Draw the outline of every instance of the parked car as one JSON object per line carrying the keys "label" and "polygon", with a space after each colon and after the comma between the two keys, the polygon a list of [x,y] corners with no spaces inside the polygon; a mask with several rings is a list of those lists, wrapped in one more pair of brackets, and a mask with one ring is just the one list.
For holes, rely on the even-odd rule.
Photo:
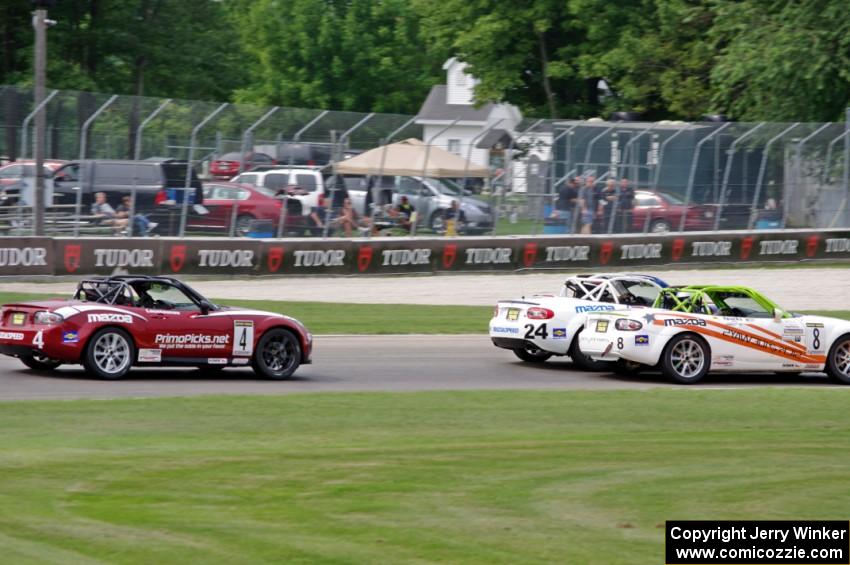
{"label": "parked car", "polygon": [[294,231],[300,234],[303,230],[304,220],[301,203],[297,199],[276,197],[270,190],[243,184],[224,182],[208,182],[204,184],[204,207],[209,213],[202,215],[193,214],[188,217],[187,227],[196,230],[229,230],[233,219],[233,209],[236,204],[236,235],[243,236],[248,234],[257,221],[270,221],[275,232],[278,225],[283,204],[287,202],[287,216],[284,223],[287,234]]}
{"label": "parked car", "polygon": [[444,229],[444,212],[450,207],[453,200],[458,200],[466,221],[464,227],[465,233],[483,233],[491,230],[494,224],[494,214],[490,205],[482,200],[467,196],[465,192],[457,185],[446,179],[439,179],[404,176],[395,177],[393,203],[398,204],[402,195],[406,196],[417,212],[420,222],[432,230],[438,232]]}
{"label": "parked car", "polygon": [[[32,160],[20,160],[0,167],[0,206],[8,206],[15,205],[18,201],[20,197],[22,189],[26,190],[26,183],[34,182],[35,170],[35,162]],[[55,171],[63,165],[65,161],[55,160],[45,160],[43,167],[45,178],[49,179]]]}
{"label": "parked car", "polygon": [[681,222],[682,214],[686,209],[684,229],[689,231],[712,230],[714,226],[714,222],[717,206],[712,204],[701,204],[691,203],[686,206],[683,200],[669,193],[646,190],[636,190],[632,214],[632,230],[636,232],[648,231],[652,233],[659,233],[678,230]]}
{"label": "parked car", "polygon": [[[62,166],[53,174],[54,202],[58,204],[74,204],[80,191],[82,204],[86,208],[93,202],[95,192],[106,192],[107,202],[114,207],[119,204],[122,196],[130,194],[135,186],[137,195],[136,202],[137,209],[142,210],[153,209],[155,197],[158,192],[165,190],[168,195],[168,199],[178,203],[182,203],[186,185],[187,163],[166,159],[152,159],[143,161],[97,160],[70,161]],[[190,169],[189,191],[189,202],[195,204],[203,204],[202,184],[194,169]]]}
{"label": "parked car", "polygon": [[312,208],[319,205],[319,199],[324,190],[324,180],[321,170],[314,168],[281,168],[243,173],[232,179],[231,182],[250,185],[262,190],[267,194],[274,196],[280,193],[284,193],[288,187],[295,198],[301,202],[303,215],[309,215]]}
{"label": "parked car", "polygon": [[242,165],[242,171],[249,171],[258,166],[264,166],[273,165],[277,163],[275,159],[269,155],[259,152],[246,152],[243,158],[239,152],[226,153],[214,160],[210,164],[209,173],[213,178],[228,179],[240,173],[240,165]]}

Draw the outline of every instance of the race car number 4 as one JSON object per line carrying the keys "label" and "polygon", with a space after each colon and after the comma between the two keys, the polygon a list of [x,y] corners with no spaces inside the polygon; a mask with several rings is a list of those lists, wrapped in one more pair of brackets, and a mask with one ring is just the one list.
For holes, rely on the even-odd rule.
{"label": "race car number 4", "polygon": [[253,352],[254,330],[254,321],[240,321],[236,320],[234,323],[234,331],[233,350],[232,352],[234,356],[251,356]]}

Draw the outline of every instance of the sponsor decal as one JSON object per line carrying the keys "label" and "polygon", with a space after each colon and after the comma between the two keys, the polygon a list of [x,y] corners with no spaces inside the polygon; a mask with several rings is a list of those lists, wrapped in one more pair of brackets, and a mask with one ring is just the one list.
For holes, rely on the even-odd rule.
{"label": "sponsor decal", "polygon": [[636,335],[634,340],[636,346],[648,346],[650,342],[649,337],[648,335]]}
{"label": "sponsor decal", "polygon": [[804,367],[806,369],[814,369],[818,370],[822,368],[822,365],[818,364],[805,364]]}
{"label": "sponsor decal", "polygon": [[0,339],[4,340],[8,340],[19,341],[25,339],[25,334],[18,332],[10,332],[0,331]]}
{"label": "sponsor decal", "polygon": [[532,267],[536,260],[537,256],[538,248],[538,244],[533,242],[529,242],[524,245],[523,256],[523,263],[526,268]]}
{"label": "sponsor decal", "polygon": [[430,265],[431,255],[431,249],[420,248],[422,249],[390,249],[381,251],[383,256],[382,266]]}
{"label": "sponsor decal", "polygon": [[672,249],[672,261],[679,261],[683,253],[685,245],[685,239],[677,238],[673,240]]}
{"label": "sponsor decal", "polygon": [[609,323],[607,320],[597,320],[596,325],[596,332],[601,333],[607,332],[608,327]]}
{"label": "sponsor decal", "polygon": [[234,338],[232,352],[233,356],[251,356],[253,352],[254,321],[249,320],[234,320]]}
{"label": "sponsor decal", "polygon": [[371,263],[373,254],[373,247],[366,245],[359,247],[357,263],[358,270],[361,272],[365,272],[369,267]]}
{"label": "sponsor decal", "polygon": [[293,252],[295,260],[294,267],[298,268],[305,267],[325,267],[344,266],[345,250],[335,249],[329,250],[297,250]]}
{"label": "sponsor decal", "polygon": [[788,240],[765,240],[759,242],[760,248],[759,255],[796,255],[798,251],[799,240],[794,239],[790,239]]}
{"label": "sponsor decal", "polygon": [[442,262],[443,268],[448,269],[452,268],[457,256],[457,245],[452,243],[445,245],[443,252],[442,258]]}
{"label": "sponsor decal", "polygon": [[153,268],[154,251],[149,249],[105,249],[97,248],[94,250],[95,260],[95,267],[107,267],[111,268],[122,267],[128,267],[141,268],[146,267]]}
{"label": "sponsor decal", "polygon": [[850,252],[850,238],[827,238],[826,241],[826,246],[825,253],[845,253]]}
{"label": "sponsor decal", "polygon": [[510,334],[519,334],[520,332],[519,328],[503,327],[498,327],[494,326],[491,330],[493,333]]}
{"label": "sponsor decal", "polygon": [[801,327],[785,327],[783,331],[784,336],[785,335],[803,335],[804,331],[805,330]]}
{"label": "sponsor decal", "polygon": [[565,340],[567,337],[567,333],[566,328],[553,328],[552,335],[552,339],[559,340]]}
{"label": "sponsor decal", "polygon": [[81,248],[80,244],[67,244],[64,246],[63,263],[67,272],[72,273],[76,272],[80,268]]}
{"label": "sponsor decal", "polygon": [[207,363],[211,365],[226,365],[228,361],[226,358],[207,358]]}
{"label": "sponsor decal", "polygon": [[731,256],[732,241],[718,241],[714,242],[696,241],[692,242],[691,257],[712,257]]}
{"label": "sponsor decal", "polygon": [[97,314],[88,314],[87,318],[89,323],[112,323],[110,322],[130,324],[133,322],[132,316],[128,314],[101,313]]}
{"label": "sponsor decal", "polygon": [[721,355],[719,356],[714,356],[712,359],[712,367],[730,367],[733,365],[734,357],[733,355]]}
{"label": "sponsor decal", "polygon": [[0,249],[0,267],[19,266],[46,266],[46,258],[47,252],[46,248],[40,247],[34,247],[12,248],[5,247]]}
{"label": "sponsor decal", "polygon": [[231,360],[231,364],[236,365],[247,365],[251,359],[247,358],[235,358]]}
{"label": "sponsor decal", "polygon": [[268,248],[267,257],[267,267],[270,273],[274,273],[278,272],[282,265],[284,256],[284,248],[280,246],[273,246]]}
{"label": "sponsor decal", "polygon": [[511,248],[469,248],[465,250],[466,254],[465,264],[506,264],[511,262]]}
{"label": "sponsor decal", "polygon": [[160,315],[181,316],[179,311],[168,310],[150,309],[145,309],[147,313]]}
{"label": "sponsor decal", "polygon": [[782,366],[784,368],[800,368],[800,365],[796,363],[783,363]]}
{"label": "sponsor decal", "polygon": [[192,349],[215,348],[222,348],[230,344],[230,335],[188,334],[156,334],[154,342],[162,349]]}
{"label": "sponsor decal", "polygon": [[820,328],[824,328],[825,327],[823,323],[806,323],[806,327]]}
{"label": "sponsor decal", "polygon": [[806,257],[814,257],[816,254],[818,249],[820,238],[816,235],[812,235],[807,238],[806,251]]}
{"label": "sponsor decal", "polygon": [[753,236],[746,236],[741,240],[741,244],[740,257],[743,261],[749,259],[751,252],[753,244]]}
{"label": "sponsor decal", "polygon": [[612,311],[616,308],[612,305],[604,304],[599,304],[597,305],[593,305],[575,306],[575,313],[595,312],[602,311]]}
{"label": "sponsor decal", "polygon": [[690,318],[673,318],[669,319],[664,319],[663,321],[665,326],[706,326],[706,321],[702,319]]}
{"label": "sponsor decal", "polygon": [[609,261],[612,255],[614,246],[612,241],[606,241],[601,244],[600,249],[600,263],[605,266]]}
{"label": "sponsor decal", "polygon": [[169,262],[172,272],[176,273],[180,272],[185,264],[186,256],[186,245],[172,245],[170,251]]}
{"label": "sponsor decal", "polygon": [[769,341],[758,336],[745,333],[736,329],[731,328],[723,330],[722,335],[744,344],[753,346],[758,349],[767,350],[767,352],[772,354],[776,353],[781,355],[785,355],[793,357],[797,357],[801,356],[801,352],[797,350],[778,342]]}
{"label": "sponsor decal", "polygon": [[250,249],[236,249],[232,250],[224,249],[202,249],[198,251],[199,259],[199,267],[203,267],[216,268],[220,267],[239,268],[253,268],[254,251]]}
{"label": "sponsor decal", "polygon": [[161,362],[162,358],[162,349],[152,349],[140,348],[138,355],[138,361],[144,363],[157,363]]}
{"label": "sponsor decal", "polygon": [[626,244],[621,246],[621,259],[624,260],[651,259],[661,259],[662,243],[650,243],[648,244]]}
{"label": "sponsor decal", "polygon": [[68,344],[73,344],[79,342],[79,336],[77,331],[67,331],[63,333],[62,338],[63,343]]}
{"label": "sponsor decal", "polygon": [[581,245],[577,246],[554,246],[546,247],[546,262],[564,262],[568,261],[572,262],[589,260],[590,246],[586,245]]}

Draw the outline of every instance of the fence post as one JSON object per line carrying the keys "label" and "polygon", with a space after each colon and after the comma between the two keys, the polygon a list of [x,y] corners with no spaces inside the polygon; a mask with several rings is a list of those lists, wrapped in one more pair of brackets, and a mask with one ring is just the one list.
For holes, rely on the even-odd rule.
{"label": "fence post", "polygon": [[[256,128],[280,109],[279,107],[275,106],[268,111],[248,128],[243,133],[240,151],[240,158],[238,172],[239,175],[245,170],[245,154],[247,150],[249,139],[253,139],[253,133]],[[238,214],[238,199],[234,197],[234,204],[232,208],[229,235],[230,237],[234,237],[236,232],[236,222]],[[253,146],[252,151],[253,154]]]}
{"label": "fence post", "polygon": [[612,130],[615,129],[615,125],[607,128],[601,133],[595,137],[589,142],[586,150],[585,155],[584,163],[582,163],[582,172],[583,174],[585,169],[588,163],[589,164],[592,153],[592,150],[596,142],[607,134]]}
{"label": "fence post", "polygon": [[[429,138],[426,143],[424,161],[423,159],[422,180],[423,184],[427,174],[428,161],[432,142],[440,135],[455,125],[461,119],[460,115],[451,122],[451,123],[440,130]],[[417,213],[417,222],[412,224],[410,233],[411,237],[416,235],[417,227],[419,220]],[[455,219],[456,226],[460,218],[460,212],[458,212],[458,218]]]}
{"label": "fence post", "polygon": [[742,136],[735,139],[732,143],[727,151],[728,156],[726,161],[723,179],[721,185],[721,191],[713,228],[716,232],[718,230],[723,208],[725,204],[728,184],[735,153],[736,153],[738,144],[764,126],[767,122],[759,122],[756,126],[745,132]]}
{"label": "fence post", "polygon": [[25,159],[27,156],[28,132],[29,124],[34,117],[39,113],[42,108],[46,106],[55,95],[58,94],[59,90],[54,90],[36,106],[31,113],[26,116],[22,124],[21,139],[21,147],[19,159]]}
{"label": "fence post", "polygon": [[797,127],[800,122],[796,122],[791,125],[769,140],[764,147],[763,151],[756,183],[756,188],[751,209],[751,215],[748,227],[751,230],[755,221],[758,202],[761,192],[762,183],[766,169],[769,150],[773,143]]}
{"label": "fence post", "polygon": [[[387,152],[388,151],[387,147],[391,140],[399,133],[411,125],[417,118],[414,116],[408,120],[401,126],[392,132],[381,141],[382,151],[381,159],[377,177],[379,184],[382,181]],[[376,195],[374,192],[375,188],[375,182],[372,182],[367,188],[370,192],[371,199],[374,204]],[[373,226],[376,215],[377,208],[375,208],[371,211],[367,209],[364,201],[364,214],[368,214],[372,216]],[[381,184],[378,185],[378,192],[380,193]]]}
{"label": "fence post", "polygon": [[687,126],[681,129],[663,141],[660,146],[656,165],[654,180],[654,189],[657,190],[660,178],[660,173],[661,173],[664,154],[667,144],[684,132],[693,130],[693,124],[687,124]]}
{"label": "fence post", "polygon": [[[331,111],[325,110],[321,112],[294,134],[293,139],[293,143],[297,143],[302,135]],[[290,153],[289,166],[291,167],[293,164],[293,156],[291,152]]]}
{"label": "fence post", "polygon": [[99,116],[104,111],[118,98],[118,95],[113,95],[85,121],[81,129],[80,142],[80,177],[75,202],[75,211],[76,219],[74,229],[74,238],[79,236],[82,195],[85,185],[85,167],[83,162],[86,158],[87,146],[87,138],[88,130],[91,125]]}
{"label": "fence post", "polygon": [[684,231],[688,208],[692,194],[701,148],[706,142],[714,137],[730,126],[734,122],[727,122],[706,136],[698,142],[695,148],[690,170],[682,214],[680,219],[679,232]]}
{"label": "fence post", "polygon": [[[795,187],[798,188],[804,185],[802,177],[802,152],[803,148],[807,142],[832,124],[827,122],[797,143],[795,150]],[[783,190],[783,227],[787,224],[789,205],[787,194],[787,190]],[[814,211],[808,210],[810,214]]]}
{"label": "fence post", "polygon": [[193,161],[197,135],[200,130],[220,113],[230,105],[229,103],[223,103],[193,128],[191,134],[187,157],[187,163],[181,213],[179,232],[180,237],[184,237],[187,220],[189,193],[191,185],[192,161]]}
{"label": "fence post", "polygon": [[[137,162],[141,160],[142,146],[142,134],[147,125],[155,118],[171,103],[172,99],[166,99],[162,104],[143,120],[136,130],[135,143],[134,160]],[[131,190],[131,199],[127,232],[129,237],[134,236],[134,221],[137,192],[138,178],[136,165],[134,165],[134,171],[133,182]]]}
{"label": "fence post", "polygon": [[845,196],[844,202],[846,203],[848,195],[848,189],[850,189],[850,136],[846,135],[850,132],[850,107],[846,109],[845,116],[845,128],[844,151],[843,185]]}

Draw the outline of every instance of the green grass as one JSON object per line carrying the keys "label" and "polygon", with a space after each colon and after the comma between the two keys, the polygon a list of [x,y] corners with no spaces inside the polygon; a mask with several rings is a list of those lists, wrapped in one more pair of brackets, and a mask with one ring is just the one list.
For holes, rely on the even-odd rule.
{"label": "green grass", "polygon": [[[213,299],[216,303],[281,313],[300,319],[314,334],[459,334],[485,332],[494,308],[487,306],[455,306],[325,303]],[[0,292],[0,304],[53,297],[47,294]]]}
{"label": "green grass", "polygon": [[603,392],[474,392],[294,395],[290,396],[4,403],[0,412],[0,543],[5,563],[57,563],[105,561],[119,563],[606,563],[663,563],[663,521],[675,519],[847,519],[850,442],[847,391],[832,389],[762,389],[729,391],[670,390]]}

